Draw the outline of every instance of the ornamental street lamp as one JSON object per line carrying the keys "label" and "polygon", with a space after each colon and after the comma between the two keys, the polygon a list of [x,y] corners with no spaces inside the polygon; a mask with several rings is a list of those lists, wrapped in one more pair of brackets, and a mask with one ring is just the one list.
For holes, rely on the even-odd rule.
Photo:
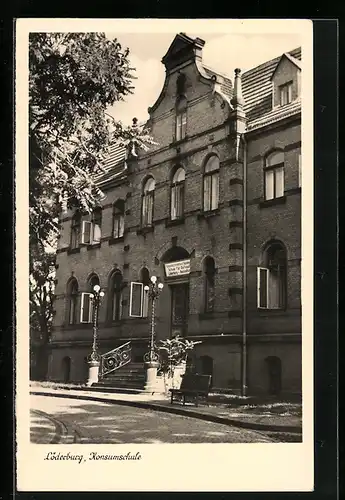
{"label": "ornamental street lamp", "polygon": [[90,386],[94,383],[98,382],[101,357],[98,351],[97,339],[98,333],[98,315],[101,299],[105,294],[97,283],[93,288],[93,293],[89,296],[92,302],[93,306],[93,336],[92,351],[87,359],[89,367],[89,375],[87,385]]}
{"label": "ornamental street lamp", "polygon": [[155,339],[155,304],[164,286],[163,283],[159,282],[156,276],[151,276],[151,284],[144,287],[144,290],[151,300],[151,317],[150,334],[149,351],[144,355],[144,359],[146,370],[146,379],[145,390],[148,392],[154,392],[156,380],[159,356],[156,350]]}

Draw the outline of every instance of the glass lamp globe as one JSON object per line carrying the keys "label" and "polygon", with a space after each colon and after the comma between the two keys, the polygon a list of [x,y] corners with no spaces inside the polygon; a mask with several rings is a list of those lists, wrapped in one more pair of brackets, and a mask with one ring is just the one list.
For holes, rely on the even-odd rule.
{"label": "glass lamp globe", "polygon": [[100,291],[100,287],[97,283],[93,288],[96,293],[98,293]]}
{"label": "glass lamp globe", "polygon": [[163,283],[159,283],[158,286],[159,289],[162,290],[164,286],[164,284]]}
{"label": "glass lamp globe", "polygon": [[94,294],[90,293],[89,297],[92,299],[94,298]]}
{"label": "glass lamp globe", "polygon": [[104,291],[100,292],[100,297],[102,297],[106,294],[103,292]]}
{"label": "glass lamp globe", "polygon": [[157,277],[156,276],[152,276],[151,279],[151,281],[154,285],[156,283],[157,279]]}
{"label": "glass lamp globe", "polygon": [[149,291],[149,287],[150,286],[146,285],[145,284],[144,289],[147,293]]}

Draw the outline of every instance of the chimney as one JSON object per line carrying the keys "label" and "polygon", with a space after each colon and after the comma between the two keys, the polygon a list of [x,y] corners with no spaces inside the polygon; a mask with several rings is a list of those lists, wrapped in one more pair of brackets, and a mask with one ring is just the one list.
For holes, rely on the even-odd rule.
{"label": "chimney", "polygon": [[231,100],[231,104],[233,105],[235,109],[238,107],[243,107],[244,103],[244,101],[242,93],[242,89],[241,70],[238,68],[236,68],[235,71],[234,86],[233,97]]}

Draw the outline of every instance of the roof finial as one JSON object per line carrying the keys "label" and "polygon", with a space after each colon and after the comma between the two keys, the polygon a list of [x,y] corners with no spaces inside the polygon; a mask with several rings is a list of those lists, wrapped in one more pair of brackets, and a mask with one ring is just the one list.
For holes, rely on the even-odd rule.
{"label": "roof finial", "polygon": [[135,116],[132,120],[133,124],[132,126],[135,127],[137,126],[138,120]]}
{"label": "roof finial", "polygon": [[231,103],[235,108],[240,105],[240,107],[244,105],[244,101],[242,93],[242,89],[241,70],[237,67],[234,72],[235,72],[234,87],[233,98],[231,99]]}

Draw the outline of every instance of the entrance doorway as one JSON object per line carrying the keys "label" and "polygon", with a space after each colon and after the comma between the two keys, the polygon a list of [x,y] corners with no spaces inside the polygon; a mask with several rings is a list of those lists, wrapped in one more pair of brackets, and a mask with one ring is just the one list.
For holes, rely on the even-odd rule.
{"label": "entrance doorway", "polygon": [[170,286],[171,292],[171,332],[172,336],[180,335],[182,336],[186,335],[187,331],[189,304],[189,283],[183,283]]}
{"label": "entrance doorway", "polygon": [[268,391],[270,395],[279,395],[281,391],[282,387],[282,372],[281,361],[279,357],[274,356],[270,356],[265,359],[268,373]]}
{"label": "entrance doorway", "polygon": [[67,356],[62,359],[62,372],[63,382],[66,383],[70,382],[71,363],[71,358]]}

